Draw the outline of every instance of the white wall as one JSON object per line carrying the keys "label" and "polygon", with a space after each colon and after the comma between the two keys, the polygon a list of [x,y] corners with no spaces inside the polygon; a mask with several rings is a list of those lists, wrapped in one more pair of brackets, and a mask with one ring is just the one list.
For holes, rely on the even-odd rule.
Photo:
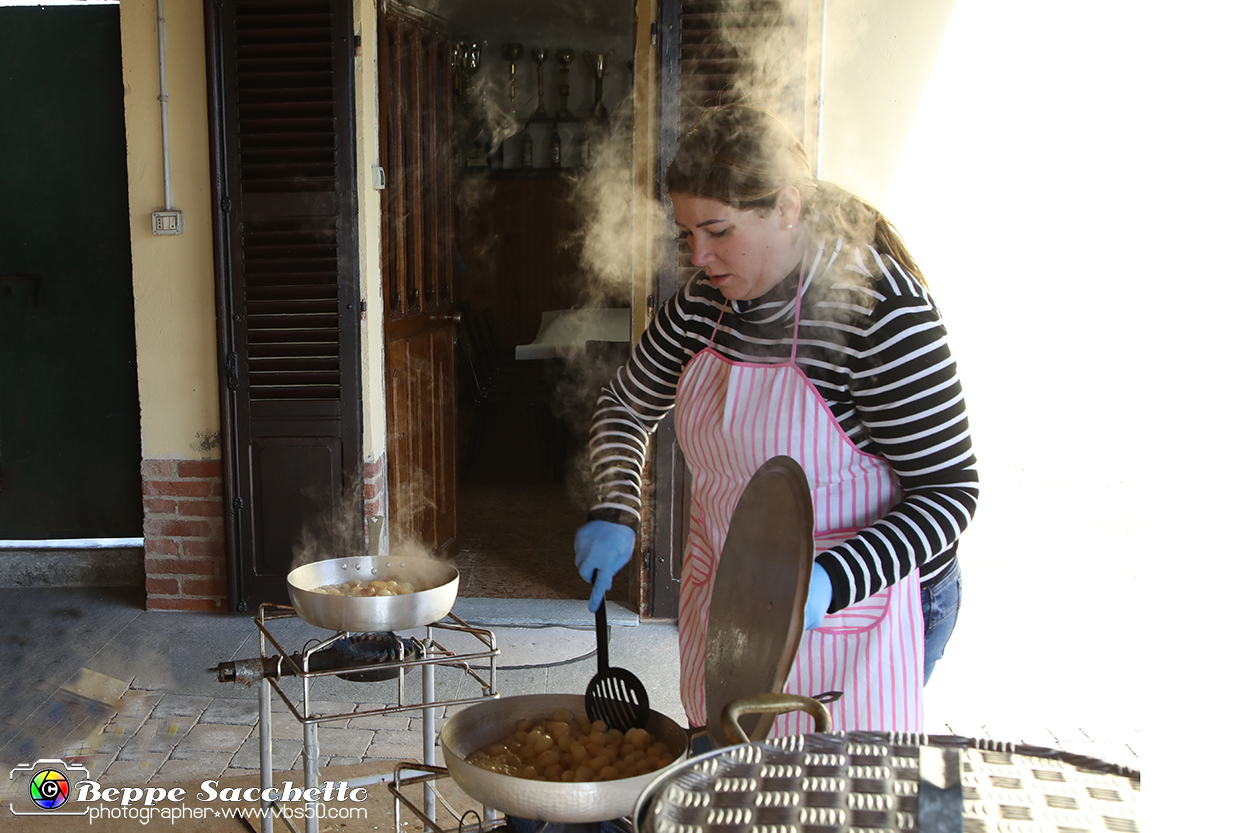
{"label": "white wall", "polygon": [[[929,75],[957,0],[809,0],[809,60],[818,62],[812,67],[818,88],[809,96],[811,121],[805,137],[819,177],[843,186],[875,205],[880,205],[887,194],[925,90]],[[826,49],[818,53],[822,29]]]}
{"label": "white wall", "polygon": [[983,481],[983,503],[963,548],[966,604],[948,654],[927,693],[930,719],[971,710],[991,721],[1019,720],[1018,693],[1046,691],[1049,708],[1032,721],[1094,726],[1110,734],[1145,728],[1146,766],[1164,782],[1179,761],[1159,753],[1157,744],[1207,726],[1222,732],[1243,722],[1213,662],[1245,632],[1238,606],[1225,616],[1213,587],[1243,588],[1245,539],[1230,528],[1245,450],[1238,427],[1220,425],[1224,408],[1244,385],[1245,371],[1232,365],[1245,352],[1234,330],[1246,293],[1244,198],[1247,176],[1244,94],[1246,13],[1209,4],[1174,6],[1112,2],[1004,3],[999,0],[959,0],[884,209],[899,226],[930,281],[947,320],[967,394]]}

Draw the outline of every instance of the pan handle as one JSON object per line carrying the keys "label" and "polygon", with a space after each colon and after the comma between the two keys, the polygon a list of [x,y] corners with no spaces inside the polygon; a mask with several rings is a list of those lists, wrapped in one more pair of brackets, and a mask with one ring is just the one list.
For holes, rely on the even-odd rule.
{"label": "pan handle", "polygon": [[770,714],[777,715],[794,711],[805,711],[815,719],[817,733],[828,733],[832,731],[832,722],[829,712],[823,703],[814,698],[782,693],[762,693],[753,696],[737,699],[726,704],[721,714],[721,725],[726,737],[735,743],[748,743],[750,740],[739,724],[739,718],[746,714]]}

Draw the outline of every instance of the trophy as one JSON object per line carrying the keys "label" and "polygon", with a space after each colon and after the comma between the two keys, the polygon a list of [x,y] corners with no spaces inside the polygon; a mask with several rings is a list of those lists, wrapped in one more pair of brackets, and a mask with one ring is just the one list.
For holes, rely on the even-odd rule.
{"label": "trophy", "polygon": [[[475,42],[463,45],[460,51],[460,63],[463,73],[462,88],[463,104],[468,104],[470,99],[471,78],[481,68],[481,59],[482,47],[481,43]],[[465,162],[467,167],[485,167],[488,163],[486,150],[480,141],[474,139],[469,147]]]}
{"label": "trophy", "polygon": [[467,102],[470,83],[473,75],[481,68],[481,43],[475,43],[463,44],[460,53],[460,64],[462,72],[461,92]]}
{"label": "trophy", "polygon": [[505,43],[503,49],[503,57],[509,61],[509,85],[510,113],[516,115],[516,82],[515,78],[516,72],[516,61],[523,57],[524,52],[522,44],[517,43]]}
{"label": "trophy", "polygon": [[558,114],[558,118],[569,118],[572,114],[568,107],[568,102],[570,90],[569,81],[569,66],[576,56],[572,49],[564,48],[557,53],[557,57],[561,65],[559,90],[561,102],[561,106]]}
{"label": "trophy", "polygon": [[585,61],[595,78],[593,114],[595,118],[602,120],[607,119],[607,112],[606,107],[603,103],[603,79],[606,74],[606,66],[608,58],[614,54],[614,50],[609,50],[606,54],[602,53],[593,56],[587,51],[582,52]]}
{"label": "trophy", "polygon": [[456,42],[453,47],[451,57],[452,79],[452,89],[453,101],[458,102],[462,101],[463,95],[464,74],[463,69],[465,46],[464,42]]}
{"label": "trophy", "polygon": [[535,114],[543,117],[546,113],[544,100],[543,64],[547,58],[547,52],[546,48],[536,48],[532,50],[532,56],[537,65],[537,107]]}

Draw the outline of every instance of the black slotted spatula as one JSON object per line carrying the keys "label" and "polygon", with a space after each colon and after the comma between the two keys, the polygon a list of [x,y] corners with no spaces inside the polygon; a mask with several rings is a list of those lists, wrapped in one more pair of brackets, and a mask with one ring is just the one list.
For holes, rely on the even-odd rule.
{"label": "black slotted spatula", "polygon": [[641,681],[626,669],[609,667],[607,648],[606,598],[595,611],[598,671],[588,686],[585,697],[586,711],[591,720],[601,720],[609,726],[623,732],[631,728],[646,728],[650,714],[649,698]]}

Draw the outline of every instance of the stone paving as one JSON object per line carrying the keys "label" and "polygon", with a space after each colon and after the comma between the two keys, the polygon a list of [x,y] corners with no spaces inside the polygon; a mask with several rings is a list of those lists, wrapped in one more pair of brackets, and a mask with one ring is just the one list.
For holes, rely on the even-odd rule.
{"label": "stone paving", "polygon": [[[65,750],[65,756],[86,763],[95,779],[105,779],[112,785],[172,783],[259,773],[260,735],[257,698],[231,698],[131,690],[125,694],[119,710],[82,746]],[[320,765],[326,767],[360,764],[366,761],[421,760],[423,756],[422,716],[370,715],[323,723],[319,726]],[[1127,738],[1101,739],[1078,727],[1001,725],[937,721],[929,726],[929,732],[959,735],[1051,747],[1140,769],[1140,729]],[[276,696],[272,712],[273,771],[302,770],[303,725]],[[317,714],[353,714],[381,710],[387,703],[313,700],[310,709]]]}
{"label": "stone paving", "polygon": [[[23,605],[30,609],[27,644],[12,646],[0,684],[10,701],[5,746],[12,764],[44,757],[74,758],[109,785],[184,782],[259,772],[258,689],[218,683],[205,666],[256,654],[255,627],[249,618],[212,615],[148,613],[105,599],[27,591],[7,598],[24,623]],[[1129,682],[1118,684],[1109,675],[1090,683],[1091,666],[1071,665],[1071,655],[1039,668],[1046,655],[1038,651],[1029,664],[1002,662],[987,672],[982,656],[1013,656],[990,639],[997,631],[969,616],[960,642],[947,652],[925,692],[927,731],[1057,748],[1142,770],[1142,707]],[[505,601],[489,599],[479,609],[464,599],[467,621],[508,623],[487,625],[502,638],[497,688],[503,695],[582,691],[596,670],[593,630],[586,631],[584,603],[567,610],[531,603],[504,612]],[[320,766],[334,767],[423,758],[422,712],[376,716],[395,693],[394,685],[354,683],[328,678],[320,696],[313,690],[313,713],[361,715],[319,724]],[[611,624],[612,664],[632,670],[644,681],[655,710],[680,719],[676,627],[624,618]],[[76,722],[56,720],[56,693],[82,667],[119,682],[120,704]],[[272,730],[275,773],[302,769],[303,728],[283,702],[274,696]],[[473,699],[481,690],[459,670],[437,666],[436,679],[440,699]],[[83,611],[70,630],[56,630],[69,608],[62,595]],[[405,683],[407,702],[419,701],[420,683]],[[446,692],[441,687],[455,678],[459,688]],[[56,738],[40,727],[65,728]],[[290,644],[300,644],[305,636],[301,630]]]}
{"label": "stone paving", "polygon": [[[260,734],[257,699],[224,698],[133,690],[125,694],[119,711],[90,736],[86,743],[65,749],[64,756],[86,764],[96,779],[104,779],[113,784],[167,783],[259,773]],[[366,760],[420,759],[422,754],[422,718],[399,715],[370,715],[320,724],[318,736],[322,766],[356,765]],[[272,713],[273,767],[278,772],[302,768],[303,726],[276,696]],[[383,708],[388,704],[313,701],[312,710],[318,714],[370,712]]]}
{"label": "stone paving", "polygon": [[[245,774],[259,770],[260,731],[257,699],[239,699],[129,691],[117,716],[101,727],[86,747],[68,751],[92,757],[92,771],[115,782],[160,782]],[[420,759],[422,752],[422,716],[368,714],[319,724],[318,735],[322,766],[354,765],[368,759]],[[275,772],[302,768],[303,725],[276,696],[273,701],[271,731]],[[312,712],[319,714],[344,714],[365,713],[384,708],[389,704],[312,701]]]}

